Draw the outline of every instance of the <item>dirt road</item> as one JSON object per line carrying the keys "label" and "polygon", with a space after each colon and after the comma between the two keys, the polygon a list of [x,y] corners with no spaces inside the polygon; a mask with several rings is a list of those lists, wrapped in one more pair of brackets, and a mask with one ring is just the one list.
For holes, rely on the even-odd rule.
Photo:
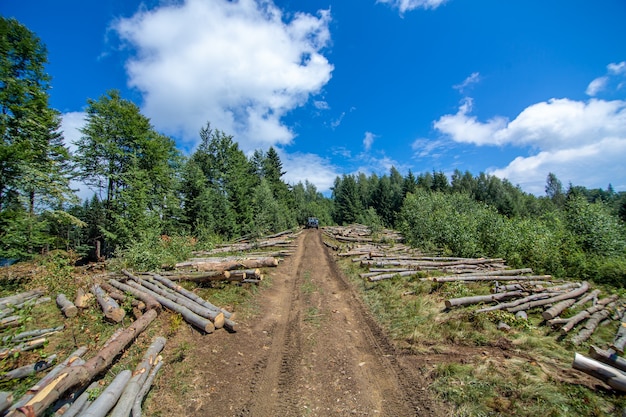
{"label": "dirt road", "polygon": [[[186,342],[180,340],[170,343],[171,356],[186,343],[191,347],[184,354],[179,366],[167,367],[147,406],[148,415],[287,417],[298,416],[413,416],[442,415],[428,398],[418,367],[412,360],[396,352],[367,312],[346,280],[339,272],[334,261],[322,243],[321,231],[305,230],[298,239],[297,252],[272,272],[272,286],[259,294],[259,311],[234,334],[219,331],[211,335],[201,336],[189,329]],[[183,380],[174,387],[168,385],[168,381],[181,381],[181,373],[185,373]]]}

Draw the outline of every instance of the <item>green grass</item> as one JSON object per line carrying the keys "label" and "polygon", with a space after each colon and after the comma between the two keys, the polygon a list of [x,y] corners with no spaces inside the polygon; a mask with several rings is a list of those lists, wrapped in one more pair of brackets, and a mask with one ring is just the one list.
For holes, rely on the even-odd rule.
{"label": "green grass", "polygon": [[[460,308],[445,310],[444,300],[450,298],[489,293],[489,284],[474,283],[466,284],[456,282],[441,284],[419,280],[418,276],[407,278],[397,277],[371,284],[358,276],[362,270],[352,262],[341,261],[340,266],[362,297],[377,320],[398,344],[419,354],[444,354],[441,362],[434,367],[425,367],[423,371],[432,378],[431,393],[449,406],[454,416],[604,416],[619,415],[626,404],[626,398],[608,391],[589,389],[576,380],[574,371],[568,372],[568,377],[563,377],[563,370],[571,370],[571,362],[575,351],[584,352],[589,344],[595,343],[601,346],[612,340],[617,326],[612,324],[598,329],[590,341],[578,347],[572,346],[568,337],[564,339],[541,322],[537,310],[528,321],[518,319],[511,313],[500,311],[485,313],[472,313],[477,307]],[[497,330],[497,324],[502,321],[511,326],[511,332]],[[464,350],[461,362],[454,357]],[[447,362],[446,353],[451,353]],[[506,350],[499,349],[502,344]]]}

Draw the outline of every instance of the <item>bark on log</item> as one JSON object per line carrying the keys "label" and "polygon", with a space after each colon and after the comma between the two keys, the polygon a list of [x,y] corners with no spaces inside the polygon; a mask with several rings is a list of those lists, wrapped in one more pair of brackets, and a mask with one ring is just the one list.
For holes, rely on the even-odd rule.
{"label": "bark on log", "polygon": [[76,316],[78,311],[77,307],[67,298],[65,294],[59,293],[56,298],[56,302],[62,312],[67,318],[71,318]]}
{"label": "bark on log", "polygon": [[224,315],[224,327],[230,331],[235,332],[237,327],[236,323],[233,321],[234,317],[233,313],[214,305],[196,294],[187,290],[181,286],[162,276],[157,274],[152,274],[153,278],[172,290],[176,291],[193,301],[206,308],[220,312]]}
{"label": "bark on log", "polygon": [[464,297],[446,300],[445,302],[446,308],[450,308],[454,306],[461,306],[480,303],[486,302],[490,302],[504,299],[517,297],[523,294],[520,290],[512,292],[493,294],[476,296]]}
{"label": "bark on log", "polygon": [[60,331],[64,329],[63,325],[55,328],[39,329],[27,331],[18,334],[13,336],[9,335],[2,338],[2,343],[18,343],[49,335]]}
{"label": "bark on log", "polygon": [[622,312],[620,320],[620,325],[617,331],[612,344],[611,343],[611,347],[621,354],[625,353],[624,352],[624,347],[626,344],[626,312]]}
{"label": "bark on log", "polygon": [[142,332],[157,317],[157,311],[150,310],[128,327],[113,341],[105,348],[101,350],[98,354],[81,366],[70,367],[63,371],[58,376],[43,387],[19,410],[15,410],[8,415],[10,416],[36,417],[43,414],[48,407],[73,387],[83,385],[90,381],[95,376],[107,369],[111,364],[116,356]]}
{"label": "bark on log", "polygon": [[543,312],[542,316],[545,321],[550,320],[558,316],[562,312],[574,304],[576,300],[574,299],[567,299],[559,302]]}
{"label": "bark on log", "polygon": [[626,392],[626,375],[617,369],[590,358],[588,358],[578,353],[575,353],[575,357],[572,365],[574,369],[576,369],[601,380],[613,388],[622,392]]}
{"label": "bark on log", "polygon": [[13,401],[13,393],[9,392],[0,392],[0,413],[2,413],[8,409],[11,405]]}
{"label": "bark on log", "polygon": [[144,355],[141,362],[137,366],[134,371],[115,407],[111,412],[110,417],[128,417],[131,412],[136,397],[148,376],[152,367],[156,361],[156,359],[165,345],[166,341],[165,337],[156,337]]}
{"label": "bark on log", "polygon": [[142,417],[142,403],[144,398],[150,389],[157,374],[163,364],[162,358],[158,356],[157,362],[153,367],[150,372],[150,373],[142,386],[135,399],[132,410],[132,417]]}
{"label": "bark on log", "polygon": [[597,298],[601,291],[599,289],[595,289],[590,293],[586,296],[582,298],[573,305],[574,308],[580,306],[593,299]]}
{"label": "bark on log", "polygon": [[589,289],[589,285],[587,282],[583,282],[583,283],[580,287],[576,289],[563,294],[546,299],[534,301],[529,302],[529,303],[514,307],[511,307],[507,309],[510,312],[516,312],[522,310],[527,310],[535,307],[562,301],[568,299],[572,298],[576,298],[585,293]]}
{"label": "bark on log", "polygon": [[85,309],[88,308],[90,303],[93,296],[91,293],[87,292],[82,288],[78,288],[76,291],[76,295],[75,297],[74,304],[77,308],[81,309]]}
{"label": "bark on log", "polygon": [[224,325],[224,314],[218,311],[208,309],[196,303],[183,295],[179,293],[168,290],[156,284],[156,282],[151,282],[148,280],[140,279],[137,283],[156,294],[169,300],[203,318],[209,319],[213,324],[214,328],[222,328]]}
{"label": "bark on log", "polygon": [[0,359],[3,359],[15,353],[20,352],[32,350],[38,348],[42,346],[46,343],[47,339],[44,337],[36,339],[29,341],[20,343],[12,348],[4,348],[0,349]]}
{"label": "bark on log", "polygon": [[565,334],[575,327],[578,323],[588,318],[593,314],[604,309],[606,305],[617,300],[617,296],[614,297],[608,297],[602,300],[595,305],[588,308],[569,318],[564,324],[561,328],[561,333]]}
{"label": "bark on log", "polygon": [[175,302],[167,298],[162,296],[134,281],[129,281],[128,284],[133,287],[148,294],[154,298],[165,307],[172,311],[176,312],[182,315],[183,319],[197,328],[206,333],[211,333],[215,330],[215,326],[210,320],[200,316],[187,308],[178,304]]}
{"label": "bark on log", "polygon": [[70,406],[62,415],[64,417],[76,417],[82,412],[88,409],[93,401],[89,399],[92,395],[93,391],[99,387],[99,381],[94,381],[78,396]]}
{"label": "bark on log", "polygon": [[6,329],[7,328],[16,327],[20,325],[21,323],[21,316],[17,315],[12,315],[14,316],[5,317],[0,320],[0,330]]}
{"label": "bark on log", "polygon": [[104,314],[107,319],[116,323],[120,323],[123,319],[125,315],[125,312],[114,299],[109,296],[98,284],[94,284],[91,288],[92,292],[96,298]]}
{"label": "bark on log", "polygon": [[589,353],[592,358],[622,371],[626,373],[626,359],[622,358],[619,354],[613,351],[604,350],[592,345],[589,349]]}
{"label": "bark on log", "polygon": [[368,279],[370,282],[374,282],[386,279],[390,279],[394,277],[398,276],[402,277],[415,275],[418,271],[414,270],[410,271],[407,271],[390,273],[386,274],[381,274],[369,277]]}
{"label": "bark on log", "polygon": [[[523,298],[505,303],[500,304],[493,306],[483,308],[475,311],[476,313],[492,311],[497,310],[507,309],[508,308],[517,306],[521,304],[527,303],[534,300],[543,299],[547,299],[555,294],[549,293],[536,293],[538,294],[533,294]],[[518,311],[522,311],[525,309],[521,309]]]}
{"label": "bark on log", "polygon": [[89,407],[86,411],[81,414],[81,417],[105,417],[117,402],[132,374],[131,370],[122,370],[109,385]]}
{"label": "bark on log", "polygon": [[429,278],[436,282],[444,282],[467,281],[507,281],[540,280],[548,280],[552,279],[552,275],[543,275],[521,276],[495,275],[457,275],[453,276],[449,276],[437,277]]}
{"label": "bark on log", "polygon": [[279,265],[278,259],[271,257],[264,257],[266,258],[243,259],[232,261],[220,262],[216,263],[210,262],[199,262],[194,265],[199,271],[228,271],[236,269],[248,269],[252,268],[275,267]]}
{"label": "bark on log", "polygon": [[27,377],[36,374],[36,373],[47,369],[51,367],[54,363],[58,355],[54,354],[43,360],[37,361],[37,362],[20,367],[7,372],[1,375],[0,379],[5,380],[19,379]]}
{"label": "bark on log", "polygon": [[20,407],[24,405],[40,390],[68,367],[76,365],[81,365],[85,362],[81,358],[87,351],[87,347],[83,346],[73,352],[61,363],[56,366],[45,376],[41,379],[24,394],[11,408],[12,410]]}
{"label": "bark on log", "polygon": [[140,310],[145,310],[146,306],[143,301],[137,300],[131,297],[127,297],[125,294],[109,284],[109,283],[104,282],[100,284],[101,288],[107,292],[111,298],[121,303],[130,302],[131,306]]}
{"label": "bark on log", "polygon": [[595,313],[589,318],[585,324],[584,328],[575,336],[571,340],[574,345],[578,345],[586,340],[591,336],[602,320],[606,318],[610,315],[610,311],[608,309],[604,309]]}
{"label": "bark on log", "polygon": [[144,302],[147,310],[155,310],[160,313],[162,305],[153,297],[147,293],[139,290],[126,284],[120,282],[114,279],[109,279],[109,283],[113,286],[123,291],[131,294],[138,299]]}
{"label": "bark on log", "polygon": [[37,289],[28,291],[1,298],[0,301],[0,308],[3,308],[16,305],[22,303],[27,300],[43,295],[44,291],[41,289]]}
{"label": "bark on log", "polygon": [[204,282],[213,281],[228,280],[231,275],[231,271],[210,271],[206,272],[194,273],[189,273],[181,272],[175,275],[167,275],[168,279],[175,281],[179,281],[184,280],[194,282]]}

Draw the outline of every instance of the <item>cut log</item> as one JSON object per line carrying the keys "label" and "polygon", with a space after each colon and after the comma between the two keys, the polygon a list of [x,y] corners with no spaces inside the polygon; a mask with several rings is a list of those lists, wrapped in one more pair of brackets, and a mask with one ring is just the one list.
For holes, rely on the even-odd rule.
{"label": "cut log", "polygon": [[53,403],[72,388],[86,384],[95,376],[107,369],[111,364],[116,356],[142,332],[157,316],[157,312],[153,310],[149,310],[139,319],[134,322],[127,328],[113,341],[105,348],[84,364],[80,366],[72,367],[67,368],[54,379],[43,387],[20,409],[12,411],[8,416],[17,416],[24,417],[41,416],[46,410]]}
{"label": "cut log", "polygon": [[580,306],[581,306],[589,301],[597,298],[601,291],[598,289],[594,290],[584,297],[583,297],[573,305],[574,308]]}
{"label": "cut log", "polygon": [[90,399],[93,394],[93,390],[97,389],[99,386],[99,381],[94,381],[80,394],[66,410],[62,415],[64,417],[75,417],[85,410],[89,408],[93,401]]}
{"label": "cut log", "polygon": [[528,320],[528,317],[526,312],[524,311],[518,311],[515,315],[516,318],[519,319],[524,320]]}
{"label": "cut log", "polygon": [[11,408],[12,410],[20,407],[24,405],[38,392],[47,384],[55,378],[69,366],[78,366],[85,362],[81,358],[87,351],[87,347],[83,346],[73,352],[61,363],[56,366],[45,376],[41,379],[24,394]]}
{"label": "cut log", "polygon": [[189,272],[191,273],[181,272],[174,275],[169,275],[167,276],[170,280],[175,281],[182,281],[182,280],[194,282],[204,282],[215,281],[228,280],[231,275],[231,271],[209,271],[205,272],[201,272],[197,273]]}
{"label": "cut log", "polygon": [[575,357],[572,365],[574,369],[576,369],[601,380],[611,387],[621,392],[626,392],[626,375],[617,369],[590,358],[588,358],[578,353],[575,353]]}
{"label": "cut log", "polygon": [[504,299],[518,297],[524,294],[520,291],[515,291],[513,292],[501,293],[485,295],[465,297],[450,299],[445,301],[446,308],[450,308],[454,306],[461,306],[486,302],[491,302]]}
{"label": "cut log", "polygon": [[594,359],[625,372],[626,372],[626,359],[619,356],[619,354],[613,351],[604,350],[592,345],[589,350],[590,356]]}
{"label": "cut log", "polygon": [[51,334],[56,333],[64,329],[63,325],[55,328],[39,329],[22,332],[16,335],[3,336],[2,341],[4,343],[13,343],[13,344],[31,340],[37,338],[43,337]]}
{"label": "cut log", "polygon": [[11,405],[13,401],[13,393],[9,392],[3,392],[5,391],[1,392],[0,393],[0,414],[7,410]]}
{"label": "cut log", "polygon": [[116,323],[120,323],[123,319],[125,315],[125,310],[120,307],[118,303],[105,292],[98,284],[94,284],[91,288],[92,292],[96,298],[106,318],[111,321]]}
{"label": "cut log", "polygon": [[386,279],[390,279],[395,277],[398,276],[402,277],[411,276],[417,274],[418,270],[408,270],[410,271],[395,272],[384,274],[380,274],[373,276],[368,277],[369,282],[374,282]]}
{"label": "cut log", "polygon": [[54,363],[58,355],[54,354],[43,360],[37,361],[37,362],[20,367],[7,372],[1,375],[0,379],[5,380],[19,379],[27,377],[36,374],[36,373],[47,369],[51,367]]}
{"label": "cut log", "polygon": [[144,302],[147,310],[155,310],[160,313],[162,305],[153,297],[147,293],[113,279],[109,279],[109,283],[116,288],[123,291],[131,294],[138,299]]}
{"label": "cut log", "polygon": [[159,356],[156,363],[152,368],[148,376],[137,395],[134,401],[132,412],[132,417],[142,417],[142,404],[143,400],[147,394],[150,389],[157,374],[163,364],[162,358]]}
{"label": "cut log", "polygon": [[553,277],[549,275],[518,276],[496,275],[457,275],[453,276],[448,276],[428,278],[436,282],[444,282],[467,281],[495,281],[493,280],[503,281],[542,280],[549,280]]}
{"label": "cut log", "polygon": [[522,310],[526,310],[543,305],[556,303],[567,299],[576,298],[585,293],[589,289],[589,285],[587,282],[583,282],[583,283],[580,287],[576,289],[563,294],[558,295],[547,299],[532,301],[528,303],[518,306],[506,308],[510,312],[514,312]]}
{"label": "cut log", "polygon": [[583,342],[587,340],[593,333],[600,323],[602,321],[611,315],[609,309],[604,309],[591,315],[585,324],[584,328],[575,336],[571,340],[574,345],[578,345]]}
{"label": "cut log", "polygon": [[200,305],[208,309],[220,312],[224,315],[224,328],[235,333],[237,325],[233,320],[234,316],[232,313],[214,305],[196,294],[190,291],[160,275],[156,274],[152,274],[153,278],[172,290],[176,291],[186,297]]}
{"label": "cut log", "polygon": [[588,318],[593,314],[602,310],[606,307],[606,305],[613,302],[617,300],[617,296],[613,297],[608,297],[599,301],[596,305],[592,306],[587,309],[582,311],[568,319],[561,328],[561,333],[565,334],[575,327],[578,323]]}
{"label": "cut log", "polygon": [[115,378],[90,406],[86,411],[81,414],[81,417],[105,417],[117,402],[132,374],[131,370],[122,370]]}
{"label": "cut log", "polygon": [[253,268],[274,267],[278,266],[279,260],[274,257],[259,257],[261,258],[243,259],[217,262],[201,261],[182,263],[176,265],[177,268],[181,267],[190,266],[195,268],[200,271],[228,271],[236,269],[248,269]]}
{"label": "cut log", "polygon": [[159,354],[164,347],[166,342],[165,337],[156,337],[144,355],[142,361],[138,364],[126,386],[115,407],[111,412],[110,417],[128,417],[131,412],[136,397],[148,376]]}
{"label": "cut log", "polygon": [[[526,297],[508,302],[509,303],[504,303],[475,310],[476,313],[492,311],[497,310],[507,309],[508,308],[517,306],[521,304],[527,303],[531,301],[541,299],[545,299],[549,298],[555,294],[551,293],[538,293],[536,294],[532,294]],[[525,309],[521,309],[518,311],[522,311]]]}
{"label": "cut log", "polygon": [[121,303],[130,302],[131,306],[140,310],[145,310],[146,306],[143,301],[137,300],[131,297],[127,297],[125,294],[109,284],[109,283],[104,282],[100,284],[101,288],[107,292],[111,298]]}
{"label": "cut log", "polygon": [[576,300],[574,299],[567,299],[559,302],[543,312],[542,316],[545,321],[553,319],[565,310],[574,304]]}
{"label": "cut log", "polygon": [[29,341],[20,343],[12,348],[4,348],[0,349],[0,359],[3,359],[18,352],[29,351],[43,346],[48,340],[44,337],[36,339]]}
{"label": "cut log", "polygon": [[211,333],[215,330],[215,326],[210,320],[200,316],[187,308],[178,304],[175,302],[163,296],[162,296],[134,281],[128,281],[128,285],[134,287],[139,290],[145,292],[154,298],[165,307],[172,311],[179,313],[185,321],[206,333]]}
{"label": "cut log", "polygon": [[14,316],[5,317],[0,320],[0,330],[19,326],[21,323],[21,316],[17,315],[12,315]]}
{"label": "cut log", "polygon": [[93,296],[91,293],[87,292],[82,288],[78,288],[76,291],[76,295],[75,297],[74,304],[77,308],[81,309],[85,309],[88,308],[90,303],[93,298]]}
{"label": "cut log", "polygon": [[611,343],[611,347],[621,354],[625,353],[624,352],[624,347],[626,344],[626,311],[622,311],[620,319],[620,324],[617,331],[612,344]]}
{"label": "cut log", "polygon": [[67,318],[71,318],[76,316],[78,311],[77,307],[67,298],[65,294],[59,293],[56,298],[56,302],[62,312]]}
{"label": "cut log", "polygon": [[44,294],[44,291],[41,289],[37,289],[28,291],[1,298],[0,301],[0,308],[4,308],[8,306],[13,306],[22,303],[27,300],[38,297]]}

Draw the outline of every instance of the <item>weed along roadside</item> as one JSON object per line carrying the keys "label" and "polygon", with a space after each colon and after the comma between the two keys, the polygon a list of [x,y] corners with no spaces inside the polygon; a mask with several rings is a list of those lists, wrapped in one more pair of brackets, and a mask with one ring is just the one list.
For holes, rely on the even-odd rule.
{"label": "weed along roadside", "polygon": [[256,244],[240,242],[197,253],[172,269],[155,272],[105,269],[104,265],[77,268],[60,252],[34,263],[20,263],[2,269],[3,294],[0,303],[4,318],[1,392],[9,415],[77,415],[81,413],[158,416],[173,415],[265,416],[420,415],[614,415],[624,408],[621,353],[624,348],[621,294],[582,280],[562,280],[524,268],[511,269],[502,258],[461,258],[421,252],[404,244],[398,232],[356,225],[300,230],[258,240]]}

